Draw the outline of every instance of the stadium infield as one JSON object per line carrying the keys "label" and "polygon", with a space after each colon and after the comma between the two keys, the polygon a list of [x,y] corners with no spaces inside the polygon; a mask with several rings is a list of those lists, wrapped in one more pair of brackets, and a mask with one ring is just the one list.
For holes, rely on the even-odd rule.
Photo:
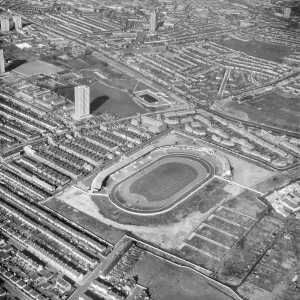
{"label": "stadium infield", "polygon": [[110,199],[116,206],[129,212],[144,213],[154,213],[161,212],[182,201],[186,197],[213,177],[214,173],[214,169],[212,165],[202,158],[191,155],[181,154],[172,154],[159,158],[112,186],[110,194]]}

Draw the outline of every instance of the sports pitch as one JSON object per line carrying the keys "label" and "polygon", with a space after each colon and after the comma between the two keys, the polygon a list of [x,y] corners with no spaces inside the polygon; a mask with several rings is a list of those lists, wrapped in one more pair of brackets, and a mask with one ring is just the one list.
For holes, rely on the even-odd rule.
{"label": "sports pitch", "polygon": [[133,175],[127,177],[122,181],[118,183],[113,187],[110,195],[112,200],[116,205],[126,209],[142,212],[144,210],[148,212],[163,209],[181,200],[190,194],[194,190],[212,177],[214,172],[212,167],[206,160],[190,155],[170,155],[160,158],[134,173]]}

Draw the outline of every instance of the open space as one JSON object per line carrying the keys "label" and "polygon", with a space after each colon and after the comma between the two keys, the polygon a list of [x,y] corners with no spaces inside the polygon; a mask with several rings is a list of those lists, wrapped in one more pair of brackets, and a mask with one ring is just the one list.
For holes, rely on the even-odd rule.
{"label": "open space", "polygon": [[216,283],[208,280],[200,274],[189,269],[188,268],[180,267],[172,263],[168,262],[146,252],[135,265],[131,271],[131,275],[137,275],[139,284],[149,287],[151,298],[158,300],[232,300],[235,299],[222,292],[223,287]]}
{"label": "open space", "polygon": [[30,76],[36,74],[42,73],[47,74],[55,74],[63,70],[63,69],[59,67],[49,63],[45,62],[41,60],[34,60],[23,64],[15,69],[13,70],[26,76]]}
{"label": "open space", "polygon": [[289,47],[282,45],[276,45],[268,43],[255,40],[248,41],[244,41],[237,39],[231,38],[222,41],[221,44],[225,46],[234,50],[243,52],[249,55],[257,57],[263,59],[270,60],[276,62],[282,62],[284,57],[290,52]]}
{"label": "open space", "polygon": [[243,120],[276,127],[287,130],[298,131],[300,127],[299,119],[300,115],[299,108],[300,102],[298,98],[286,98],[280,95],[275,92],[271,92],[257,97],[243,104],[232,101],[224,100],[217,103],[213,106],[214,109],[233,117],[237,117]]}

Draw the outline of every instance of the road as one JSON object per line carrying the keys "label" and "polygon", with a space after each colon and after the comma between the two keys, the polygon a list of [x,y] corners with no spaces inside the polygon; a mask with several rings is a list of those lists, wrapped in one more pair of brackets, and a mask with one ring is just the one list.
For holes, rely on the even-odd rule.
{"label": "road", "polygon": [[222,82],[219,89],[218,94],[218,95],[222,97],[227,83],[227,81],[230,75],[232,68],[226,68],[226,70],[222,80]]}

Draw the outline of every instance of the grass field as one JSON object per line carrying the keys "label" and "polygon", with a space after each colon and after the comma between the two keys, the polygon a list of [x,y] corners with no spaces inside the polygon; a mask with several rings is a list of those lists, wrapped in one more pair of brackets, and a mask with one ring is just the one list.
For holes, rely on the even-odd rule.
{"label": "grass field", "polygon": [[103,112],[108,111],[114,114],[119,118],[127,117],[136,115],[138,113],[144,113],[147,111],[141,107],[134,102],[129,95],[129,94],[123,91],[99,82],[91,84],[91,92],[91,111],[96,115]]}
{"label": "grass field", "polygon": [[273,44],[268,43],[254,40],[250,41],[242,41],[238,39],[231,38],[227,40],[222,41],[221,44],[231,49],[243,52],[249,55],[268,60],[276,62],[282,62],[284,57],[289,53],[289,49],[287,46],[279,45],[274,46]]}
{"label": "grass field", "polygon": [[232,300],[232,298],[223,293],[216,283],[216,288],[209,281],[199,274],[189,269],[181,267],[160,259],[146,252],[134,266],[130,273],[133,275],[137,275],[139,284],[149,287],[150,293],[152,298],[158,300]]}
{"label": "grass field", "polygon": [[15,71],[25,75],[28,76],[40,73],[49,74],[55,74],[63,70],[63,69],[59,67],[43,61],[41,60],[32,60],[34,61],[30,61],[20,66],[13,70]]}
{"label": "grass field", "polygon": [[103,74],[109,78],[114,79],[112,78],[123,79],[132,79],[132,77],[116,69],[112,66],[107,63],[107,62],[103,61],[92,55],[87,55],[80,58],[72,59],[74,60],[69,60],[67,63],[68,65],[76,70],[89,69],[98,70]]}
{"label": "grass field", "polygon": [[239,104],[233,101],[228,101],[216,103],[214,106],[217,111],[221,111],[226,114],[235,117],[239,117],[240,119],[270,126],[274,126],[283,129],[298,131],[300,128],[300,124],[299,120],[300,114],[300,102],[299,98],[286,98],[274,92],[273,92],[259,96],[253,100],[250,101],[246,104]]}

